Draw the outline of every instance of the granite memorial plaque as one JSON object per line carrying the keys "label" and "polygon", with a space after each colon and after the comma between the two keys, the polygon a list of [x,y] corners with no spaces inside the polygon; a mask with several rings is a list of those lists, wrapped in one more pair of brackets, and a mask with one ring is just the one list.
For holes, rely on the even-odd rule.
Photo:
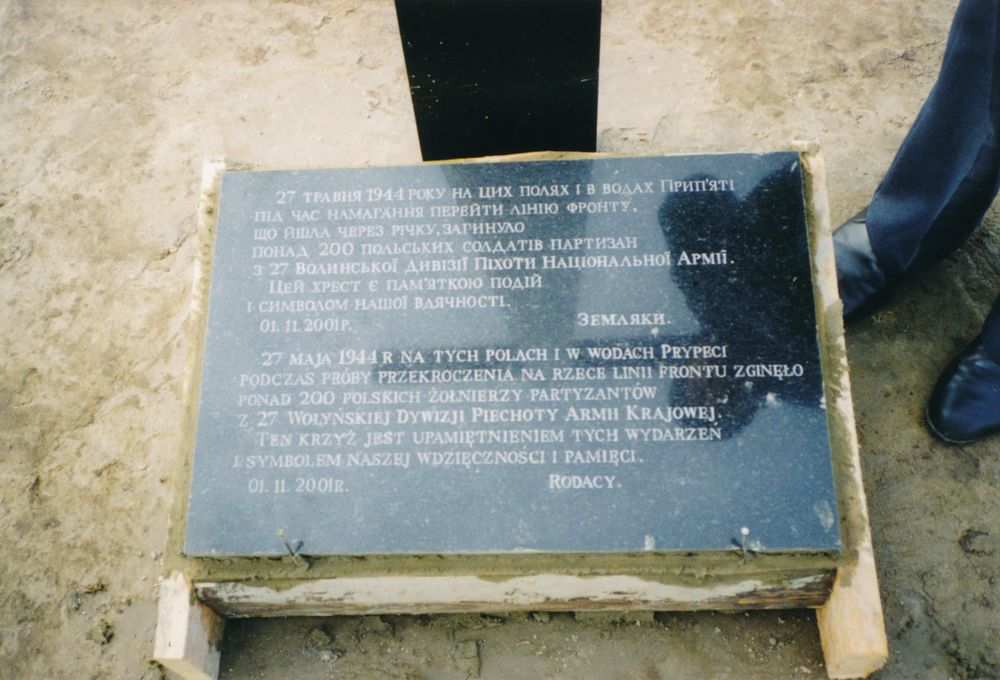
{"label": "granite memorial plaque", "polygon": [[840,542],[816,324],[800,160],[796,153],[774,153],[428,165],[412,167],[225,173],[221,183],[184,551],[193,556],[305,554],[708,551],[836,552]]}

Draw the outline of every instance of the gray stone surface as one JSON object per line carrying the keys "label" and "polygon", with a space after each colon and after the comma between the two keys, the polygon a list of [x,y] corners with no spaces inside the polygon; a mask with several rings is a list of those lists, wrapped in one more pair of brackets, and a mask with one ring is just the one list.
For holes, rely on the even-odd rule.
{"label": "gray stone surface", "polygon": [[839,546],[798,157],[792,153],[447,165],[333,170],[228,173],[223,176],[185,551],[193,555],[495,552],[525,550],[593,552],[660,550],[834,550]]}

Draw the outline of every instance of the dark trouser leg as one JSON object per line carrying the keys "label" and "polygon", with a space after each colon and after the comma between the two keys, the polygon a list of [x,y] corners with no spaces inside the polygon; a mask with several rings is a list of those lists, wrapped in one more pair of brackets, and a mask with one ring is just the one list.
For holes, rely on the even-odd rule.
{"label": "dark trouser leg", "polygon": [[999,4],[993,0],[962,0],[954,19],[939,78],[873,198],[867,217],[873,251],[890,277],[941,259],[960,245],[979,223],[996,194],[1000,177],[1000,135],[994,133],[1000,113],[1000,51],[997,47]]}
{"label": "dark trouser leg", "polygon": [[[983,326],[982,333],[982,343],[989,357],[1000,365],[1000,298],[998,298],[987,318]],[[1000,408],[1000,402],[997,407]]]}
{"label": "dark trouser leg", "polygon": [[[982,331],[982,342],[987,353],[992,360],[1000,364],[1000,297],[998,297],[984,324]],[[991,107],[993,127],[993,139],[1000,139],[1000,87],[995,84],[992,93]],[[1000,46],[994,52],[994,72],[1000,75]],[[1000,20],[996,26],[997,44],[1000,45]]]}

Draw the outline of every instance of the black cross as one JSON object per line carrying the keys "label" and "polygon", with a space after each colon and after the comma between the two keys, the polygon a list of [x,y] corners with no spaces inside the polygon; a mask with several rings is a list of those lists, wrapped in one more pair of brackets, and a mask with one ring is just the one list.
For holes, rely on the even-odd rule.
{"label": "black cross", "polygon": [[601,0],[395,0],[398,19],[423,158],[435,160],[546,150],[595,151],[596,133]]}

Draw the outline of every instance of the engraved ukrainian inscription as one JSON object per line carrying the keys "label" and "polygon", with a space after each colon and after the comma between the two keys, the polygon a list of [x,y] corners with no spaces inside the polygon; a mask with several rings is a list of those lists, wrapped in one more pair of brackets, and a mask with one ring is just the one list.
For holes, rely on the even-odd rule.
{"label": "engraved ukrainian inscription", "polygon": [[[593,550],[726,548],[730,535],[749,522],[776,543],[791,522],[776,515],[801,504],[813,525],[815,503],[833,505],[797,156],[602,160],[359,170],[227,174],[222,190],[187,544],[191,554],[281,553],[280,534],[301,540],[304,552],[464,552],[508,549]],[[812,481],[762,482],[757,490],[773,497],[746,503],[747,480],[773,473],[775,446],[798,447],[791,459]],[[836,526],[791,531],[790,547],[835,545]],[[222,512],[238,535],[212,529],[214,512]],[[788,271],[767,271],[776,258],[789,261]],[[582,521],[590,528],[576,532],[565,523]],[[762,221],[769,207],[781,225]]]}

